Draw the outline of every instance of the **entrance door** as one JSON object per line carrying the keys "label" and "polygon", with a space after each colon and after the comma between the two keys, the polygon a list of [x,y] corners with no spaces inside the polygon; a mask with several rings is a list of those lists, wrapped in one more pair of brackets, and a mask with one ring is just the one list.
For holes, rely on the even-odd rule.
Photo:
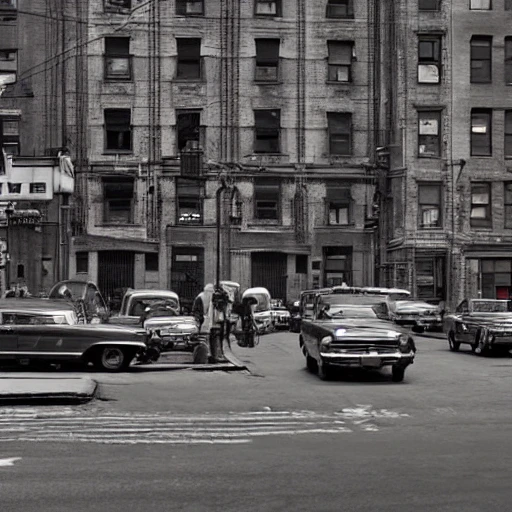
{"label": "entrance door", "polygon": [[134,287],[134,253],[129,251],[100,251],[98,254],[98,288],[109,305],[115,295],[114,291],[121,289]]}
{"label": "entrance door", "polygon": [[252,280],[252,287],[263,287],[268,289],[272,298],[281,299],[286,302],[287,290],[287,254],[276,252],[256,252],[251,254]]}
{"label": "entrance door", "polygon": [[171,285],[171,289],[179,295],[182,307],[191,311],[191,307],[194,299],[204,289],[204,249],[196,247],[173,247],[172,252]]}

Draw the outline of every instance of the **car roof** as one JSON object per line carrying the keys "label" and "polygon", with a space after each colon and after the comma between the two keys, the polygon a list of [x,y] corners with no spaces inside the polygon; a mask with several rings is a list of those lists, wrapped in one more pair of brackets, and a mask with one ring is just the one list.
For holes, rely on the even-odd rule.
{"label": "car roof", "polygon": [[267,288],[261,287],[253,287],[255,288],[250,288],[245,290],[243,293],[243,297],[244,297],[251,294],[261,294],[268,295],[270,298],[270,293]]}
{"label": "car roof", "polygon": [[13,298],[11,299],[0,299],[0,311],[19,312],[39,312],[41,313],[58,312],[74,311],[74,307],[69,303],[63,300],[57,300],[33,298]]}
{"label": "car roof", "polygon": [[168,290],[144,289],[130,289],[125,292],[125,296],[147,297],[151,297],[153,296],[165,298],[165,297],[170,298],[179,298],[176,292]]}

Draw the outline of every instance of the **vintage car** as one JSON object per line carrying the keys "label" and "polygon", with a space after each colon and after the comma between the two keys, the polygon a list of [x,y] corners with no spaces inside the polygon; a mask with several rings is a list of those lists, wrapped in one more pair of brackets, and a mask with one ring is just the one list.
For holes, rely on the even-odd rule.
{"label": "vintage car", "polygon": [[58,363],[69,361],[90,362],[101,369],[112,372],[126,369],[134,358],[142,356],[146,350],[147,335],[143,329],[118,326],[111,326],[107,324],[79,324],[73,305],[60,300],[24,298],[0,300],[0,360],[7,360],[26,365],[37,362]]}
{"label": "vintage car", "polygon": [[290,324],[289,331],[295,333],[300,333],[301,318],[300,311],[300,301],[294,301],[290,308]]}
{"label": "vintage car", "polygon": [[110,315],[109,309],[100,291],[95,283],[91,281],[69,280],[65,280],[57,283],[52,287],[48,295],[48,299],[71,302],[74,305],[81,323],[107,323]]}
{"label": "vintage car", "polygon": [[271,296],[268,290],[262,287],[257,287],[253,288],[250,288],[244,291],[242,295],[242,300],[245,299],[253,298],[257,301],[252,307],[254,320],[259,333],[269,332],[272,328],[271,310],[270,306]]}
{"label": "vintage car", "polygon": [[442,329],[442,318],[438,307],[421,300],[397,298],[395,294],[391,294],[386,297],[386,303],[389,319],[399,325],[411,326],[413,331],[420,333],[426,330]]}
{"label": "vintage car", "polygon": [[270,312],[271,316],[271,321],[273,326],[275,330],[285,329],[289,329],[290,325],[290,321],[291,317],[290,312],[284,305],[282,300],[276,299],[272,299],[270,304],[271,308]]}
{"label": "vintage car", "polygon": [[406,368],[413,363],[416,350],[413,338],[407,333],[387,320],[382,305],[382,295],[378,300],[372,295],[354,295],[349,301],[350,295],[330,294],[319,294],[315,299],[312,318],[303,319],[299,342],[306,359],[308,369],[317,373],[324,380],[331,377],[335,368],[357,367],[365,369],[379,369],[385,366],[391,366],[393,382],[403,381]]}
{"label": "vintage car", "polygon": [[461,344],[469,344],[472,352],[483,355],[490,351],[508,350],[512,349],[512,301],[508,300],[480,299],[465,299],[457,306],[455,313],[444,316],[443,330],[447,335],[450,350],[458,351]]}
{"label": "vintage car", "polygon": [[110,324],[131,325],[140,325],[146,330],[151,340],[150,344],[154,350],[157,346],[159,352],[171,350],[192,350],[199,342],[198,333],[199,329],[193,316],[184,316],[180,314],[180,301],[178,296],[175,292],[168,290],[136,289],[128,289],[122,299],[119,314],[110,317]]}

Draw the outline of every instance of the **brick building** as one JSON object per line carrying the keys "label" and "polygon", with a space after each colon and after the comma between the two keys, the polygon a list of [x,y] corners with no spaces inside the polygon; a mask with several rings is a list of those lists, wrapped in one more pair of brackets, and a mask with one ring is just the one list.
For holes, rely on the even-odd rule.
{"label": "brick building", "polygon": [[[57,156],[66,135],[62,121],[64,114],[62,98],[66,96],[65,86],[66,66],[61,53],[64,42],[56,37],[61,33],[55,29],[64,23],[57,19],[58,1],[46,2],[42,0],[2,0],[0,4],[0,235],[2,250],[0,294],[9,286],[26,286],[34,294],[46,291],[55,281],[67,277],[69,258],[68,222],[69,198],[73,190],[73,178],[61,170],[61,161]],[[7,205],[14,208],[11,225],[8,229],[5,209]],[[5,251],[9,253],[11,262],[6,266]]]}
{"label": "brick building", "polygon": [[383,6],[382,14],[392,28],[385,42],[391,65],[383,94],[383,115],[387,138],[383,147],[390,170],[382,171],[380,180],[381,204],[384,213],[379,233],[382,282],[411,289],[415,295],[428,299],[446,299],[452,307],[467,296],[508,298],[511,290],[512,226],[510,206],[512,186],[508,159],[512,153],[509,135],[512,125],[511,67],[512,51],[512,3],[487,0],[398,0]]}
{"label": "brick building", "polygon": [[221,278],[237,280],[244,288],[253,285],[266,286],[276,298],[295,299],[301,289],[345,282],[356,285],[374,285],[374,228],[368,225],[372,218],[375,181],[372,157],[376,141],[374,115],[373,2],[258,0],[177,1],[143,3],[126,0],[90,0],[68,15],[82,32],[76,40],[83,41],[68,64],[66,120],[70,151],[76,156],[77,181],[70,276],[93,279],[109,297],[124,287],[169,287],[188,300],[216,278],[217,200],[221,217]]}

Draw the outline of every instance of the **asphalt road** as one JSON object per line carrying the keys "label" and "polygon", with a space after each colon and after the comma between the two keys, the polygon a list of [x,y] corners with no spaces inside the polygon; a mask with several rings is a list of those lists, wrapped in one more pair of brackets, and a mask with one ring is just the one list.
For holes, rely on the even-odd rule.
{"label": "asphalt road", "polygon": [[237,356],[247,363],[252,373],[197,372],[193,371],[130,373],[115,375],[96,374],[101,384],[102,400],[80,407],[0,408],[0,502],[2,511],[145,511],[390,511],[512,511],[512,414],[510,404],[512,377],[512,357],[478,357],[466,351],[450,353],[444,340],[417,337],[418,354],[415,364],[408,368],[404,383],[391,383],[389,371],[342,374],[334,382],[324,382],[307,372],[294,334],[284,333],[262,337],[256,349],[236,349]]}

